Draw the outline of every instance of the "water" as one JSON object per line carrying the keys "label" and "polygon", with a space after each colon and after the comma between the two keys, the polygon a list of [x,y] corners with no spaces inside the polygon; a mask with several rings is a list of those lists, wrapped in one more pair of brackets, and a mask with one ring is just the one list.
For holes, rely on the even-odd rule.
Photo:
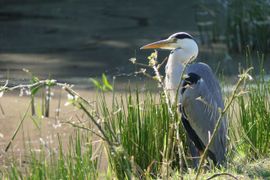
{"label": "water", "polygon": [[[99,76],[104,72],[110,76],[126,76],[128,80],[136,69],[128,60],[132,57],[136,57],[140,62],[145,62],[146,58],[150,53],[149,51],[140,51],[139,48],[145,44],[166,37],[174,32],[185,31],[191,33],[200,43],[200,39],[195,20],[195,13],[194,6],[198,1],[157,1],[153,3],[149,1],[142,0],[134,1],[114,0],[108,1],[104,0],[96,1],[72,0],[44,1],[28,0],[23,2],[15,0],[11,1],[7,1],[1,0],[0,5],[0,77],[2,80],[9,79],[14,83],[28,81],[29,75],[22,71],[23,68],[29,69],[34,74],[42,78],[52,77],[61,81],[65,81],[82,86],[84,85],[88,86],[88,77]],[[211,47],[205,46],[200,46],[201,50],[198,59],[209,64],[215,71],[224,73],[227,76],[236,75],[238,71],[238,64],[243,61],[243,57],[235,56],[229,57],[223,45],[217,45]],[[160,52],[160,59],[163,59],[170,52]],[[268,60],[265,67],[270,67]]]}

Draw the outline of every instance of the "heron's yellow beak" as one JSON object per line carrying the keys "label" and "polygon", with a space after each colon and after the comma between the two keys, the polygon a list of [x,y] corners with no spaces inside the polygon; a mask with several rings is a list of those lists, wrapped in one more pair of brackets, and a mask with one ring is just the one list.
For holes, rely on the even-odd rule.
{"label": "heron's yellow beak", "polygon": [[171,39],[164,39],[166,40],[162,40],[148,44],[140,48],[141,49],[169,49],[172,43],[173,43]]}

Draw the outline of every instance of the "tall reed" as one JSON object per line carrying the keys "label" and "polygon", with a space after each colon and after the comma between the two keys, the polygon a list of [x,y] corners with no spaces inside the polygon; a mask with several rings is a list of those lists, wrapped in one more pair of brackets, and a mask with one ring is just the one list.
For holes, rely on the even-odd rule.
{"label": "tall reed", "polygon": [[239,121],[241,124],[243,129],[245,141],[248,147],[247,153],[249,157],[256,158],[269,155],[270,151],[269,145],[270,143],[270,110],[269,112],[270,106],[270,82],[265,80],[265,75],[263,69],[261,69],[261,74],[254,79],[254,83],[248,84],[246,88],[248,92],[245,96],[238,98],[239,112]]}
{"label": "tall reed", "polygon": [[94,156],[93,152],[92,139],[90,134],[76,130],[74,135],[70,136],[69,141],[68,147],[63,150],[63,146],[62,141],[60,136],[58,136],[59,147],[57,151],[52,149],[48,149],[41,144],[40,147],[40,151],[33,151],[32,148],[26,149],[26,155],[30,156],[23,161],[27,163],[25,167],[17,164],[16,160],[11,163],[11,167],[6,169],[1,169],[2,174],[2,178],[13,179],[96,179],[98,176],[98,159]]}

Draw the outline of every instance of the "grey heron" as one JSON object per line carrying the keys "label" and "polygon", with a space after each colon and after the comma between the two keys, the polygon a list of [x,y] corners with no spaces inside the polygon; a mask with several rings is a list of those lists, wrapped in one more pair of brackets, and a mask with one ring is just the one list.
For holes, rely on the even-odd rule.
{"label": "grey heron", "polygon": [[[165,78],[165,87],[173,100],[178,93],[177,101],[181,104],[179,109],[182,115],[182,123],[192,143],[190,143],[190,150],[193,157],[197,156],[197,158],[204,150],[209,141],[212,132],[220,115],[219,109],[224,109],[224,102],[223,104],[221,89],[219,83],[212,70],[207,64],[199,62],[200,63],[190,63],[184,68],[183,62],[196,59],[199,50],[196,42],[190,34],[183,32],[179,32],[169,36],[169,38],[145,45],[140,49],[162,49],[171,50],[165,70],[166,75]],[[226,152],[226,142],[227,126],[226,117],[223,117],[217,133],[213,140],[213,142],[208,151],[208,157],[213,160],[215,165],[224,165]],[[181,81],[181,75],[183,72],[187,75]],[[198,164],[198,158],[195,162],[195,165]],[[178,88],[179,93],[176,92]]]}

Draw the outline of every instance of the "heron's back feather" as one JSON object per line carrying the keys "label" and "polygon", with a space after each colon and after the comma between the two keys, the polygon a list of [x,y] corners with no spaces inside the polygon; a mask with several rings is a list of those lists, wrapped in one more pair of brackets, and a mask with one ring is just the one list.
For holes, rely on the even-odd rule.
{"label": "heron's back feather", "polygon": [[[188,87],[185,86],[185,82],[187,82],[189,77],[184,80],[182,87],[183,88],[180,100],[186,119],[190,126],[203,143],[204,147],[209,143],[209,138],[213,131],[217,121],[220,115],[220,109],[224,108],[220,87],[217,80],[209,66],[203,63],[196,63],[188,66],[186,70],[186,74],[195,77],[194,74],[198,76],[194,82],[190,82]],[[210,146],[210,150],[214,155],[218,164],[222,164],[225,159],[226,145],[226,135],[227,127],[226,120],[227,119],[223,118],[222,122],[214,139],[214,143]]]}

